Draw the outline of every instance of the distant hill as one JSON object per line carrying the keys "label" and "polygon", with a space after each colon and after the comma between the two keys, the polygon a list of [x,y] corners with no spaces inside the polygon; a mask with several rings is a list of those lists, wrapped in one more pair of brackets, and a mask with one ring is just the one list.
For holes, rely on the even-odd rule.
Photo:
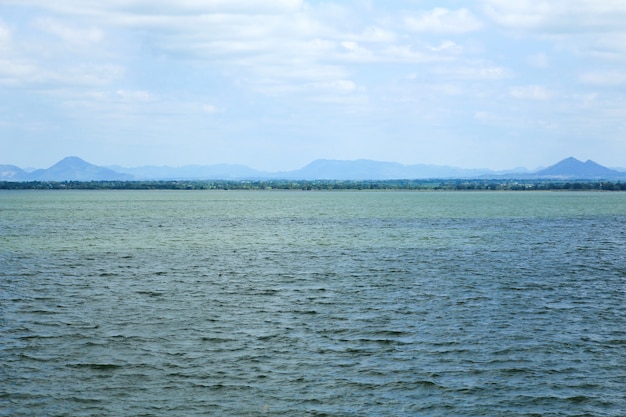
{"label": "distant hill", "polygon": [[541,178],[564,179],[603,179],[626,178],[626,173],[610,169],[590,160],[583,162],[573,157],[569,157],[553,165],[534,173],[533,175]]}
{"label": "distant hill", "polygon": [[350,161],[320,159],[312,162],[299,170],[281,173],[283,178],[292,179],[321,180],[325,179],[340,180],[378,180],[401,179],[442,178],[461,178],[476,177],[493,174],[493,171],[482,169],[464,169],[445,166],[429,165],[425,164],[407,165],[391,162],[384,162],[362,159]]}
{"label": "distant hill", "polygon": [[523,168],[499,172],[485,169],[465,169],[453,167],[423,164],[407,165],[390,162],[382,162],[362,159],[353,161],[320,159],[312,162],[306,166],[298,170],[276,174],[275,177],[291,179],[321,180],[325,179],[342,180],[380,180],[403,179],[450,179],[505,178],[514,179],[530,178],[591,180],[600,179],[626,179],[626,172],[609,169],[592,161],[583,162],[571,157],[563,160],[554,165],[533,173]]}
{"label": "distant hill", "polygon": [[27,174],[25,180],[34,181],[90,181],[113,180],[130,180],[134,179],[132,175],[117,172],[107,168],[94,165],[87,162],[77,157],[66,157],[49,168],[37,170],[31,173]]}
{"label": "distant hill", "polygon": [[0,181],[20,181],[27,176],[27,172],[16,166],[12,165],[0,165]]}
{"label": "distant hill", "polygon": [[292,180],[382,180],[407,179],[514,179],[597,180],[601,179],[626,180],[626,173],[608,168],[589,160],[582,162],[572,157],[563,160],[547,168],[531,173],[521,168],[509,171],[498,172],[484,169],[466,169],[444,166],[422,164],[408,165],[391,162],[384,162],[361,159],[357,160],[316,160],[298,170],[279,172],[267,172],[255,170],[246,166],[233,164],[195,165],[180,167],[157,167],[153,166],[134,168],[112,167],[108,168],[91,164],[77,157],[67,157],[49,168],[29,172],[12,165],[0,165],[0,181],[100,181],[111,180],[120,181],[143,180],[265,180],[273,179]]}

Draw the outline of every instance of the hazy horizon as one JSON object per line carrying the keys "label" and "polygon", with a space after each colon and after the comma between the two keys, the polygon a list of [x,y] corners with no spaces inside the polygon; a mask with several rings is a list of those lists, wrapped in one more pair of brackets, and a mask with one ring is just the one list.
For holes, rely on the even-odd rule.
{"label": "hazy horizon", "polygon": [[[495,170],[483,167],[460,167],[449,165],[441,165],[424,163],[404,164],[394,161],[387,161],[368,159],[340,160],[336,159],[322,159],[312,160],[292,170],[283,170],[273,169],[262,170],[249,165],[233,163],[192,164],[182,165],[170,165],[166,164],[156,165],[147,165],[125,166],[120,164],[98,165],[77,155],[69,155],[59,160],[49,166],[42,167],[26,166],[18,166],[14,164],[6,163],[0,163],[0,165],[12,165],[28,172],[33,172],[39,170],[46,170],[67,159],[76,158],[90,164],[105,168],[116,170],[132,170],[145,168],[166,169],[176,169],[227,166],[238,166],[261,172],[266,172],[269,174],[294,171],[305,168],[310,165],[320,161],[326,161],[346,163],[361,162],[367,162],[375,164],[399,164],[405,167],[420,166],[438,168],[448,168],[452,170],[459,169],[471,171],[491,171],[495,173],[500,172],[536,172],[556,164],[564,162],[567,159],[574,158],[583,163],[590,160],[582,160],[570,156],[545,166],[538,166],[533,168],[518,166]],[[597,161],[592,161],[606,168],[626,172],[626,168],[614,166],[607,166]]]}
{"label": "hazy horizon", "polygon": [[262,3],[246,0],[224,1],[120,0],[115,2],[19,0],[0,0],[0,96],[5,104],[0,107],[0,163],[29,168],[46,168],[73,154],[95,165],[128,167],[239,164],[263,171],[296,170],[317,159],[390,161],[407,165],[424,164],[497,170],[543,168],[571,156],[583,161],[590,159],[606,167],[624,167],[626,119],[624,55],[626,51],[626,5],[607,0],[556,0],[538,7],[526,1],[482,0],[465,5],[455,1],[339,1],[271,0]]}

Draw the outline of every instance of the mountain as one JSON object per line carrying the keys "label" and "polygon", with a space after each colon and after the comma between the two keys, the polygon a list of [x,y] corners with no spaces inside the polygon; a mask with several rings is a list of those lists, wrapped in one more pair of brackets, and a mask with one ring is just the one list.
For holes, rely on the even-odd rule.
{"label": "mountain", "polygon": [[476,177],[493,174],[493,171],[477,169],[464,169],[444,166],[430,165],[425,164],[407,165],[391,162],[384,162],[361,159],[352,161],[319,159],[298,170],[278,174],[274,176],[286,179],[321,180],[327,179],[338,180],[379,180],[402,179],[435,178],[463,178]]}
{"label": "mountain", "polygon": [[66,157],[49,168],[37,170],[31,173],[26,175],[25,179],[32,181],[91,181],[114,180],[133,180],[133,176],[126,174],[117,172],[107,168],[94,165],[87,162],[77,157]]}
{"label": "mountain", "polygon": [[557,163],[542,170],[536,172],[532,175],[543,178],[562,179],[605,179],[622,178],[626,177],[626,173],[610,169],[590,160],[583,162],[573,157],[569,157]]}
{"label": "mountain", "polygon": [[293,171],[280,173],[275,175],[286,179],[321,180],[351,180],[355,179],[359,180],[377,178],[386,179],[396,176],[398,172],[402,170],[402,165],[397,163],[387,162],[379,162],[361,159],[352,161],[332,160],[320,159],[312,162],[300,169]]}
{"label": "mountain", "polygon": [[28,175],[27,172],[16,166],[12,165],[0,165],[0,181],[20,181]]}
{"label": "mountain", "polygon": [[280,172],[270,172],[255,170],[244,165],[228,164],[219,164],[207,166],[193,165],[173,168],[165,166],[148,166],[136,168],[127,168],[116,166],[109,167],[116,171],[133,175],[136,179],[153,180],[182,180],[205,179],[241,180],[270,179],[307,180],[376,180],[422,178],[467,178],[493,174],[490,170],[473,170],[442,166],[420,164],[414,165],[404,165],[399,163],[374,161],[362,159],[356,160],[336,160],[320,159],[312,162],[300,169]]}
{"label": "mountain", "polygon": [[498,172],[485,169],[466,169],[444,166],[422,164],[408,165],[391,162],[384,162],[361,159],[357,160],[316,160],[298,170],[279,172],[267,172],[255,170],[244,165],[228,164],[221,164],[205,166],[193,165],[175,168],[165,166],[161,167],[151,166],[135,168],[112,167],[108,168],[91,164],[77,157],[67,157],[49,168],[29,172],[12,165],[0,165],[0,181],[93,181],[114,180],[121,181],[144,180],[268,180],[272,179],[295,180],[380,180],[403,179],[495,179],[517,179],[596,180],[601,179],[626,180],[626,172],[610,169],[592,161],[582,162],[572,157],[563,160],[547,168],[531,173],[521,168],[509,171]]}

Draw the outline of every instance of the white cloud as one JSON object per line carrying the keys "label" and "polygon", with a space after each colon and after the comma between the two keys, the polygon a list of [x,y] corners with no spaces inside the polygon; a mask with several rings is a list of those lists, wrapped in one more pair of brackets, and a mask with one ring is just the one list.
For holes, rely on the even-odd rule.
{"label": "white cloud", "polygon": [[116,91],[116,95],[124,102],[146,102],[155,101],[153,95],[148,92],[139,90],[125,90],[121,89]]}
{"label": "white cloud", "polygon": [[104,35],[100,29],[92,27],[90,28],[79,28],[68,25],[51,18],[39,18],[34,21],[34,26],[40,30],[51,34],[59,38],[65,42],[77,45],[82,44],[91,44],[96,43],[102,40]]}
{"label": "white cloud", "polygon": [[67,85],[100,86],[106,85],[122,78],[125,73],[125,68],[117,65],[109,64],[81,64],[71,67],[61,68],[51,73],[49,81]]}
{"label": "white cloud", "polygon": [[361,46],[356,42],[352,41],[342,41],[341,46],[351,55],[357,57],[363,57],[367,58],[371,57],[371,53],[365,48]]}
{"label": "white cloud", "polygon": [[450,65],[452,66],[439,67],[434,70],[434,73],[445,78],[469,80],[499,80],[512,77],[511,71],[503,67],[499,66],[477,63],[478,64]]}
{"label": "white cloud", "polygon": [[579,78],[582,83],[599,86],[618,86],[626,84],[626,72],[619,70],[608,70],[606,71],[595,71],[589,72],[582,74]]}
{"label": "white cloud", "polygon": [[375,26],[370,26],[361,33],[359,37],[362,41],[369,42],[383,42],[390,43],[396,41],[397,37],[396,33],[390,30],[382,28]]}
{"label": "white cloud", "polygon": [[420,14],[416,16],[409,16],[405,18],[405,24],[410,30],[418,32],[446,33],[447,34],[460,34],[475,31],[481,29],[483,25],[469,10],[465,9],[451,10],[444,8],[435,8],[434,10]]}
{"label": "white cloud", "polygon": [[444,40],[437,46],[430,46],[429,49],[435,52],[448,51],[455,52],[459,52],[461,51],[461,47],[459,45],[452,41],[448,40]]}
{"label": "white cloud", "polygon": [[215,113],[219,110],[218,109],[215,105],[210,104],[206,104],[202,106],[202,110],[206,113],[211,114]]}
{"label": "white cloud", "polygon": [[522,28],[526,29],[538,26],[546,20],[545,12],[550,10],[550,5],[540,1],[532,2],[525,0],[484,0],[483,2],[486,13],[501,25],[516,28]]}
{"label": "white cloud", "polygon": [[26,22],[14,21],[10,28],[0,20],[0,84],[15,87],[31,87],[36,91],[50,90],[59,87],[75,86],[80,88],[87,86],[104,85],[120,78],[124,72],[123,66],[100,61],[98,55],[102,52],[100,48],[85,48],[103,40],[103,32],[92,27],[82,27],[63,23],[58,19],[38,17]]}
{"label": "white cloud", "polygon": [[350,93],[356,91],[358,87],[357,87],[356,83],[350,80],[338,80],[328,83],[321,85],[321,87],[331,89],[338,91],[342,93]]}
{"label": "white cloud", "polygon": [[550,58],[544,53],[539,53],[528,56],[526,60],[527,64],[533,67],[538,68],[545,69],[550,67]]}
{"label": "white cloud", "polygon": [[[410,17],[405,25],[396,25],[403,19],[401,10],[381,18],[361,20],[352,17],[353,10],[344,5],[329,3],[306,3],[301,0],[270,0],[261,2],[250,0],[113,0],[103,2],[79,0],[61,0],[54,2],[39,0],[2,0],[9,3],[33,5],[54,13],[55,17],[41,17],[33,21],[32,26],[41,32],[52,35],[69,45],[88,46],[98,43],[93,52],[129,60],[134,58],[119,54],[120,47],[136,53],[178,61],[183,60],[207,66],[218,65],[229,73],[231,78],[247,85],[260,87],[257,91],[276,93],[302,92],[308,86],[341,86],[340,80],[348,80],[353,68],[379,64],[428,64],[436,62],[451,62],[461,58],[464,50],[452,40],[437,40],[433,47],[409,34],[405,30],[455,34],[481,29],[482,23],[467,9],[450,10],[441,8]],[[50,57],[68,55],[71,48],[52,44],[48,39],[49,44],[39,43],[39,48],[57,49]],[[72,49],[72,61],[94,62],[88,53],[78,57]],[[92,83],[111,81],[120,78],[91,76]],[[44,54],[32,60],[44,68]],[[87,72],[83,71],[77,79],[88,81]],[[329,91],[345,92],[347,88],[328,88]]]}
{"label": "white cloud", "polygon": [[[104,127],[120,140],[136,144],[140,137],[167,141],[185,129],[190,143],[207,143],[206,126],[243,149],[240,137],[273,138],[269,149],[284,151],[286,142],[297,137],[337,137],[337,143],[356,143],[365,136],[377,139],[362,140],[369,153],[378,139],[391,156],[390,143],[416,143],[423,137],[475,137],[478,150],[483,136],[501,137],[515,130],[519,137],[529,137],[528,129],[541,129],[532,121],[553,120],[561,127],[558,137],[595,136],[599,125],[607,126],[603,132],[623,139],[621,115],[623,88],[595,88],[625,85],[626,39],[626,2],[622,0],[481,0],[477,2],[443,2],[439,8],[423,7],[424,1],[389,2],[324,0],[0,0],[0,73],[0,90],[5,102],[39,103],[34,108],[66,131],[97,131],[94,126]],[[432,147],[432,153],[450,154],[455,148]],[[584,101],[571,99],[594,92],[598,95]],[[255,154],[253,158],[282,158]],[[406,149],[395,154],[408,158]],[[583,120],[594,127],[585,131]]]}
{"label": "white cloud", "polygon": [[11,86],[21,85],[22,80],[26,80],[35,81],[37,72],[37,68],[26,62],[13,59],[0,59],[0,85]]}
{"label": "white cloud", "polygon": [[594,65],[600,61],[626,63],[626,1],[620,0],[482,0],[483,11],[497,23],[508,30],[509,34],[522,42],[530,38],[539,42],[549,42],[554,52],[548,62],[546,55],[539,54],[526,60],[529,65],[539,68],[546,68],[553,65],[557,59],[563,58],[563,53],[572,55],[579,59],[586,59],[588,64]]}
{"label": "white cloud", "polygon": [[21,59],[14,58],[6,60],[0,60],[0,84],[17,87],[30,86],[35,86],[42,89],[55,88],[59,86],[74,86],[78,87],[93,86],[100,86],[108,84],[121,78],[125,72],[124,68],[114,65],[102,65],[82,64],[66,67],[45,68],[37,63]]}
{"label": "white cloud", "polygon": [[266,0],[262,1],[250,0],[119,0],[98,1],[72,0],[60,0],[53,2],[42,0],[3,0],[4,3],[9,3],[34,6],[66,14],[93,16],[113,15],[117,13],[128,14],[159,15],[195,15],[203,13],[214,13],[218,12],[227,13],[263,13],[299,9],[303,4],[301,0]]}
{"label": "white cloud", "polygon": [[11,33],[9,28],[0,19],[0,48],[8,44],[10,40],[11,36]]}
{"label": "white cloud", "polygon": [[622,66],[626,59],[626,26],[623,32],[619,33],[614,32],[597,35],[592,38],[588,43],[586,51],[592,57],[609,61],[620,62]]}
{"label": "white cloud", "polygon": [[479,121],[490,121],[492,118],[493,120],[493,115],[488,112],[484,111],[476,111],[474,114],[474,118]]}
{"label": "white cloud", "polygon": [[526,86],[515,86],[510,88],[510,95],[516,99],[539,100],[546,100],[551,99],[552,95],[545,87],[536,85],[528,85]]}
{"label": "white cloud", "polygon": [[515,29],[530,30],[541,30],[554,33],[579,33],[587,31],[602,32],[624,31],[624,22],[626,18],[626,2],[618,0],[483,0],[484,11],[499,24]]}

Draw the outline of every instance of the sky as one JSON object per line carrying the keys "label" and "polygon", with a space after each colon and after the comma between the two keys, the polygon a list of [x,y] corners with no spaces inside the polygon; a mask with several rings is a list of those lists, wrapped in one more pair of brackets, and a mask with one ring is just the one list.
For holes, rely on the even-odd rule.
{"label": "sky", "polygon": [[622,0],[481,0],[471,1],[369,0],[0,0],[0,163],[43,169],[72,154],[98,165],[144,166],[234,163],[271,171],[297,169],[316,159],[359,159],[497,169],[546,167],[570,156],[612,167],[626,167],[626,2]]}

